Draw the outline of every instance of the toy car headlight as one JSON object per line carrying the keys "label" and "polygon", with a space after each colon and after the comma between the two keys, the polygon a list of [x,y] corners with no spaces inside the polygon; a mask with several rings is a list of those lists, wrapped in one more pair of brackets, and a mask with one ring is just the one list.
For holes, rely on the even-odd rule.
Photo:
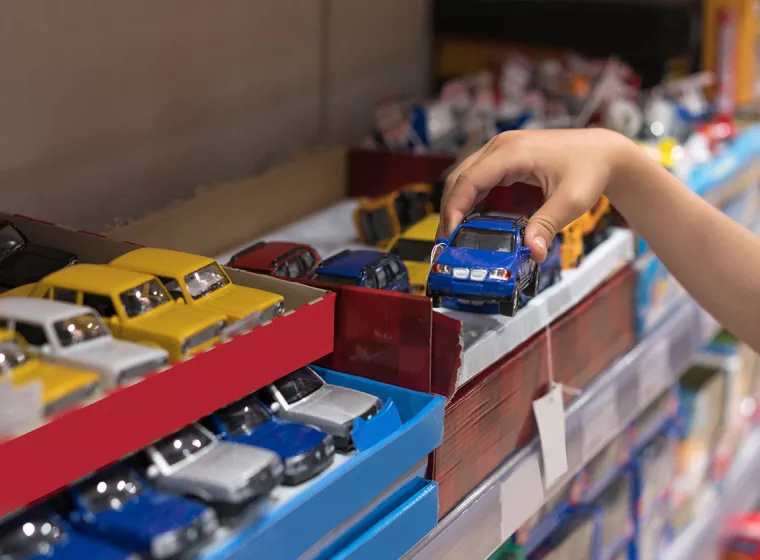
{"label": "toy car headlight", "polygon": [[203,511],[199,517],[203,532],[206,536],[214,533],[218,529],[219,525],[219,520],[217,514],[212,508],[208,508]]}
{"label": "toy car headlight", "polygon": [[152,539],[150,547],[151,551],[151,555],[155,558],[166,558],[175,555],[180,551],[182,547],[180,539],[179,531],[175,530],[161,534]]}
{"label": "toy car headlight", "polygon": [[494,280],[507,280],[511,278],[511,274],[509,270],[502,268],[498,268],[496,269],[492,269],[489,271],[488,278]]}
{"label": "toy car headlight", "polygon": [[437,264],[437,263],[432,266],[431,273],[437,274],[450,275],[452,271],[451,270],[451,266],[446,264]]}

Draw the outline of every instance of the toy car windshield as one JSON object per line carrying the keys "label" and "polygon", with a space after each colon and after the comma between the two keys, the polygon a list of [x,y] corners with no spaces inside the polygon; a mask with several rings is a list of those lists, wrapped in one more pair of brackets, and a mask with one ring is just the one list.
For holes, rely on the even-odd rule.
{"label": "toy car windshield", "polygon": [[321,388],[325,384],[318,376],[309,369],[304,367],[274,382],[276,388],[288,404],[293,404],[307,397]]}
{"label": "toy car windshield", "polygon": [[451,244],[452,247],[498,252],[515,252],[515,236],[513,232],[497,231],[462,227]]}
{"label": "toy car windshield", "polygon": [[142,284],[124,292],[120,295],[120,299],[124,307],[126,314],[130,317],[135,317],[146,313],[170,301],[168,296],[157,280],[150,280],[149,282]]}
{"label": "toy car windshield", "polygon": [[225,286],[230,283],[227,278],[216,263],[211,263],[190,274],[186,275],[184,279],[191,297],[196,300],[205,296]]}
{"label": "toy car windshield", "polygon": [[83,490],[82,495],[92,512],[96,514],[105,511],[122,509],[125,503],[136,498],[142,490],[142,483],[131,473],[127,471],[112,474],[106,478],[96,478],[87,484]]}
{"label": "toy car windshield", "polygon": [[392,249],[391,252],[397,255],[404,261],[425,262],[429,261],[434,246],[433,242],[419,240],[399,239]]}
{"label": "toy car windshield", "polygon": [[268,411],[257,402],[254,398],[248,397],[237,402],[218,412],[219,417],[226,427],[229,434],[233,436],[251,433],[254,429],[270,420],[270,415]]}
{"label": "toy car windshield", "polygon": [[361,212],[360,217],[363,230],[372,233],[371,239],[368,239],[368,243],[373,244],[379,240],[386,239],[393,237],[395,233],[387,208],[383,207],[376,210],[365,210]]}
{"label": "toy car windshield", "polygon": [[67,347],[103,337],[107,337],[109,333],[98,317],[91,313],[87,313],[74,317],[56,322],[54,328],[60,342],[63,347]]}
{"label": "toy car windshield", "polygon": [[52,552],[52,547],[65,536],[64,531],[59,526],[44,518],[29,520],[5,533],[0,535],[0,549],[3,558],[17,559],[22,560],[27,558],[46,557]]}
{"label": "toy car windshield", "polygon": [[15,368],[28,362],[30,358],[28,354],[14,341],[7,341],[0,343],[0,372],[5,373],[9,372]]}
{"label": "toy car windshield", "polygon": [[169,466],[177,464],[213,443],[212,439],[195,427],[191,426],[183,429],[177,432],[171,436],[159,442],[155,446],[156,450],[163,456]]}
{"label": "toy car windshield", "polygon": [[22,247],[26,243],[25,239],[19,231],[11,224],[7,223],[4,227],[0,228],[0,253],[4,255],[4,256],[14,252]]}

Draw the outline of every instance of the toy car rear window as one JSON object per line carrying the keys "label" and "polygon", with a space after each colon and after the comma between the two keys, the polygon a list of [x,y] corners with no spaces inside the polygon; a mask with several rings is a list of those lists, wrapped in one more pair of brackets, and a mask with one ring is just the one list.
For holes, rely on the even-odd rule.
{"label": "toy car rear window", "polygon": [[248,397],[231,405],[217,413],[224,424],[229,434],[234,436],[249,432],[268,421],[270,416],[266,409],[259,404],[254,398]]}
{"label": "toy car rear window", "polygon": [[159,442],[155,445],[156,449],[164,458],[169,465],[173,465],[182,461],[187,457],[192,455],[204,447],[211,444],[212,440],[203,432],[192,426],[187,427]]}
{"label": "toy car rear window", "polygon": [[327,274],[317,274],[314,279],[317,281],[322,282],[345,285],[354,286],[359,286],[359,279],[354,277],[350,277]]}
{"label": "toy car rear window", "polygon": [[430,241],[399,239],[391,250],[391,252],[397,255],[403,260],[417,262],[429,262],[434,245],[434,242]]}
{"label": "toy car rear window", "polygon": [[466,227],[461,227],[451,244],[452,247],[482,250],[500,252],[515,252],[515,236],[513,232],[497,231]]}
{"label": "toy car rear window", "polygon": [[310,395],[322,387],[324,383],[321,379],[308,368],[302,368],[274,382],[274,385],[288,404],[294,404]]}
{"label": "toy car rear window", "polygon": [[392,237],[395,233],[387,208],[384,207],[380,209],[372,211],[363,211],[360,216],[364,231],[368,234],[368,243],[373,244],[380,240]]}
{"label": "toy car rear window", "polygon": [[8,224],[0,230],[0,253],[6,253],[11,252],[24,245],[25,241],[19,231],[11,224]]}

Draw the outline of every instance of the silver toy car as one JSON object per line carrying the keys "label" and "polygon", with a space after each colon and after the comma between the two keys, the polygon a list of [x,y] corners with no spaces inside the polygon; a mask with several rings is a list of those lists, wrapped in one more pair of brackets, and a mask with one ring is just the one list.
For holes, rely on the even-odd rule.
{"label": "silver toy car", "polygon": [[31,348],[43,356],[45,360],[95,372],[101,376],[101,383],[104,388],[112,388],[156,370],[168,363],[168,354],[166,350],[114,338],[96,311],[91,308],[61,301],[33,298],[9,297],[0,299],[0,326],[21,334]]}
{"label": "silver toy car", "polygon": [[197,497],[211,503],[240,504],[264,495],[281,482],[284,472],[283,462],[276,453],[256,447],[218,440],[212,433],[199,424],[193,424],[147,447],[146,453],[151,463],[146,472],[148,478],[157,488],[176,494]]}
{"label": "silver toy car", "polygon": [[356,390],[328,384],[310,367],[303,367],[272,383],[261,391],[260,395],[277,415],[284,419],[308,425],[312,425],[333,436],[336,449],[346,451],[353,448],[352,430],[354,420],[358,418],[368,420],[381,411],[382,402],[379,398]]}

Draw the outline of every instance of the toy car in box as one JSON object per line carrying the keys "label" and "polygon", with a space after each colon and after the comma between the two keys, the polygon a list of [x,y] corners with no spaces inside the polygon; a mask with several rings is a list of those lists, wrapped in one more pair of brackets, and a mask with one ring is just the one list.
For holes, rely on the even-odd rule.
{"label": "toy car in box", "polygon": [[251,272],[284,278],[295,279],[305,279],[320,262],[321,258],[315,249],[308,245],[281,241],[261,241],[237,253],[232,257],[227,266]]}
{"label": "toy car in box", "polygon": [[498,303],[500,314],[514,316],[519,308],[521,291],[530,297],[537,295],[540,287],[540,269],[537,263],[530,259],[530,249],[523,243],[527,222],[524,218],[501,214],[490,213],[482,215],[475,214],[468,217],[456,228],[450,238],[437,240],[440,250],[434,259],[428,279],[427,293],[435,307],[440,307],[446,297],[461,300],[492,303]]}
{"label": "toy car in box", "polygon": [[321,262],[319,266],[309,275],[308,279],[329,284],[336,284],[361,287],[398,292],[408,292],[410,288],[408,272],[402,260],[396,254],[388,254],[372,250],[345,250]]}
{"label": "toy car in box", "polygon": [[395,191],[385,196],[377,198],[359,198],[359,206],[355,211],[354,217],[360,241],[364,244],[371,245],[383,246],[410,226],[433,212],[432,196],[434,188],[429,184],[417,183]]}
{"label": "toy car in box", "polygon": [[398,255],[403,261],[408,271],[411,291],[418,295],[424,295],[426,287],[432,253],[435,243],[436,235],[440,220],[439,214],[430,214],[393,239],[386,250],[391,253]]}

